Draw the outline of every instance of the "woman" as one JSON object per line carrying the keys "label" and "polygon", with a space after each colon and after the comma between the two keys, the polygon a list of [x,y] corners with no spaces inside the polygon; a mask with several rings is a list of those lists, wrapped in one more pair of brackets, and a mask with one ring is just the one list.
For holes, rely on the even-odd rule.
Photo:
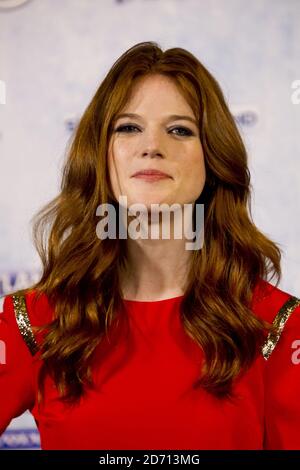
{"label": "woman", "polygon": [[[300,449],[299,404],[300,382],[296,341],[300,339],[300,300],[277,288],[280,278],[280,249],[255,226],[250,216],[250,179],[245,148],[218,84],[202,64],[188,51],[177,47],[163,52],[155,42],[145,42],[132,47],[117,60],[101,84],[78,125],[64,169],[60,194],[38,216],[34,229],[36,245],[43,263],[42,278],[31,288],[5,297],[1,325],[1,338],[6,344],[6,364],[1,366],[0,388],[5,406],[0,415],[0,430],[4,430],[12,418],[29,409],[37,422],[44,449]],[[140,203],[146,216],[152,204],[193,206],[191,225],[199,233],[195,208],[204,203],[204,239],[200,249],[186,249],[187,236],[162,238],[162,213],[155,219],[144,217],[141,228],[154,228],[159,237],[123,237],[105,236],[98,224],[104,208],[114,207],[118,229],[137,218],[127,208]],[[267,279],[269,273],[278,280],[275,287]],[[171,230],[177,226],[175,215],[170,220]]]}

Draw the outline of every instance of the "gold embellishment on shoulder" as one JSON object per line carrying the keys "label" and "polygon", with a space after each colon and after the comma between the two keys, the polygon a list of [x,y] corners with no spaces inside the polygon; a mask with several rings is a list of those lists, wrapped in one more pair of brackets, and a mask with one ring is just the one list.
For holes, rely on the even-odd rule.
{"label": "gold embellishment on shoulder", "polygon": [[262,354],[265,360],[268,360],[275,347],[278,342],[286,322],[292,313],[300,304],[300,300],[292,295],[284,304],[280,309],[277,314],[273,322],[273,326],[275,327],[275,331],[269,333],[264,344],[262,348]]}
{"label": "gold embellishment on shoulder", "polygon": [[23,338],[26,344],[32,355],[34,355],[38,350],[38,346],[32,330],[27,310],[24,296],[12,295],[13,302],[15,315],[18,327]]}

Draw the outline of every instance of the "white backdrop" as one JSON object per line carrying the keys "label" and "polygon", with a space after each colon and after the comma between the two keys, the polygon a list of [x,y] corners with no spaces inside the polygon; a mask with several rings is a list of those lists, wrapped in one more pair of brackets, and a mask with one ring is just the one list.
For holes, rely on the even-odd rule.
{"label": "white backdrop", "polygon": [[[254,190],[252,207],[255,222],[262,231],[279,244],[284,252],[282,289],[300,297],[300,250],[299,246],[300,224],[299,212],[300,188],[300,99],[292,100],[292,84],[300,78],[300,0],[164,0],[29,0],[22,7],[8,9],[11,0],[0,0],[0,109],[0,296],[16,287],[28,285],[37,278],[40,265],[31,240],[29,221],[36,211],[57,194],[65,147],[71,133],[73,122],[81,115],[99,84],[115,60],[127,49],[138,42],[152,40],[157,42],[164,48],[183,47],[195,54],[217,78],[239,125],[249,153],[249,162]],[[14,421],[0,442],[1,447],[33,447],[38,445],[38,436],[31,431],[32,421],[27,415]]]}

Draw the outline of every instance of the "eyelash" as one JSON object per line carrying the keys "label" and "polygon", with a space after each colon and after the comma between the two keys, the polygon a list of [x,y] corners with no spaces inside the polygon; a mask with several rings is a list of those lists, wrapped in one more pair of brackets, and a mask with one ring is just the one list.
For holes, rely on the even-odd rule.
{"label": "eyelash", "polygon": [[[195,134],[189,129],[181,126],[177,126],[172,129],[169,130],[172,131],[176,129],[180,129],[185,131],[187,133],[185,134],[174,134],[180,137],[191,136]],[[134,128],[138,129],[138,127],[134,125],[128,124],[126,125],[122,125],[116,128],[115,131],[116,132],[124,132],[124,129],[127,128]],[[130,131],[129,133],[131,133]]]}

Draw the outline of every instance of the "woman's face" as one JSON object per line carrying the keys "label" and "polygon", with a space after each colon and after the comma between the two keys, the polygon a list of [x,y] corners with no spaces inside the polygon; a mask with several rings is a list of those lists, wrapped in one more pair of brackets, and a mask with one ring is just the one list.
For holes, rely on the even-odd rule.
{"label": "woman's face", "polygon": [[[127,196],[127,206],[136,203],[143,203],[149,210],[152,204],[181,204],[194,203],[201,193],[205,183],[205,166],[203,152],[195,116],[191,108],[176,86],[170,78],[158,74],[144,77],[136,83],[131,96],[125,107],[116,119],[108,149],[108,164],[111,186],[116,200],[121,196]],[[146,169],[154,169],[165,173],[170,176],[162,179],[149,179],[134,177],[134,173]],[[119,116],[126,113],[132,116]]]}

